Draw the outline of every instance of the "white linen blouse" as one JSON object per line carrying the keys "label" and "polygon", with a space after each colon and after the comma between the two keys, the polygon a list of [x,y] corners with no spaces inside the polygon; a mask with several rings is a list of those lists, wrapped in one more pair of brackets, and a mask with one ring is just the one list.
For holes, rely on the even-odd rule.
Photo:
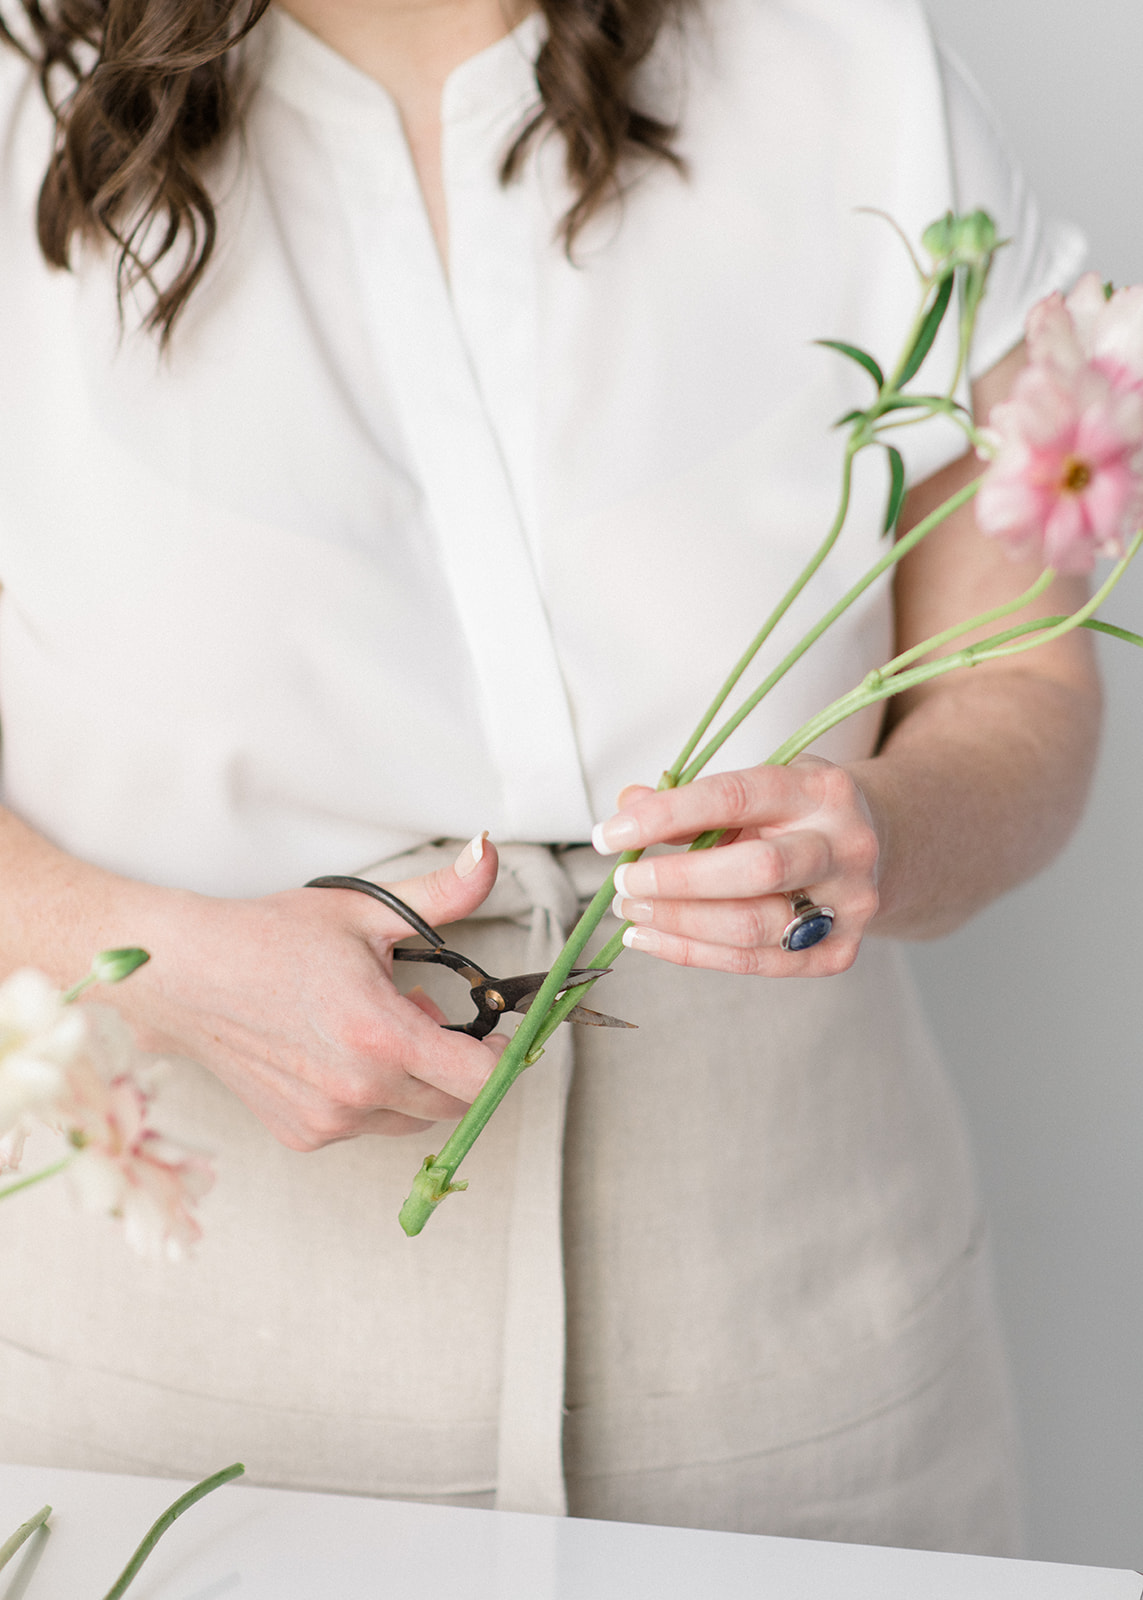
{"label": "white linen blouse", "polygon": [[[221,246],[164,359],[131,305],[119,337],[110,258],[90,254],[68,275],[44,267],[32,219],[52,130],[30,72],[12,52],[0,59],[0,682],[4,801],[72,853],[135,876],[221,894],[262,893],[486,826],[498,839],[583,841],[626,781],[656,781],[745,642],[821,536],[835,509],[841,442],[829,423],[867,393],[865,375],[812,341],[844,337],[891,361],[915,304],[911,266],[891,228],[857,208],[882,208],[913,238],[947,207],[987,206],[1015,242],[1001,255],[976,342],[974,370],[985,370],[1018,340],[1029,303],[1079,270],[1082,243],[1070,229],[1040,225],[1032,200],[963,75],[935,50],[915,0],[708,0],[698,18],[662,37],[641,84],[644,101],[677,122],[686,178],[662,164],[634,176],[620,203],[593,220],[570,261],[554,232],[570,198],[559,140],[545,139],[514,184],[498,182],[498,157],[537,99],[532,65],[544,33],[538,15],[452,73],[441,104],[450,261],[442,269],[395,106],[384,90],[282,13],[266,20],[244,138],[217,171]],[[750,764],[887,655],[891,622],[884,584],[852,612],[720,754],[718,766]],[[867,566],[877,550],[887,473],[874,461],[859,471],[850,528],[828,567],[773,641],[779,650]],[[915,478],[959,454],[959,437],[937,424],[903,438]],[[871,749],[875,721],[838,729],[823,752],[845,760]],[[951,332],[935,354],[937,374],[950,360]]]}

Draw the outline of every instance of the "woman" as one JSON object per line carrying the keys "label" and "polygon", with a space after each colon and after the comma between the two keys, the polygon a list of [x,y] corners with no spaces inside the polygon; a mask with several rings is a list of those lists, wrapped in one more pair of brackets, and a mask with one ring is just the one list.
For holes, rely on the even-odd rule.
{"label": "woman", "polygon": [[[933,50],[911,0],[569,4],[508,16],[497,3],[298,0],[263,11],[111,2],[29,39],[54,94],[79,77],[53,120],[16,54],[4,61],[2,499],[5,957],[71,977],[98,947],[141,942],[154,958],[115,998],[149,1042],[180,1059],[165,1100],[173,1128],[218,1151],[220,1178],[196,1264],[156,1273],[37,1191],[9,1225],[27,1232],[4,1302],[1,1448],[10,1459],[194,1475],[240,1453],[261,1481],[550,1510],[580,1514],[983,1551],[1013,1546],[1013,1477],[976,1204],[959,1124],[889,941],[940,934],[1047,861],[1076,819],[1088,776],[1097,685],[1080,639],[933,685],[894,707],[887,729],[860,718],[786,773],[759,766],[779,738],[890,653],[1026,588],[1030,578],[954,518],[837,629],[723,752],[726,771],[669,795],[619,786],[656,774],[831,516],[838,455],[826,425],[861,392],[812,338],[841,336],[891,356],[911,309],[910,266],[889,230],[854,207],[887,209],[911,236],[951,205],[986,205],[1010,234],[976,344],[977,412],[1008,392],[1026,307],[1079,268],[1075,237],[1043,228],[972,95]],[[472,1186],[410,1244],[391,1221],[435,1122],[456,1117],[489,1070],[488,1047],[439,1029],[440,1009],[393,988],[389,952],[406,927],[366,897],[297,887],[312,876],[366,866],[492,971],[526,970],[607,870],[586,839],[609,851],[730,827],[722,850],[632,866],[618,910],[651,960],[625,958],[600,999],[642,1032],[579,1038],[564,1132],[567,1039],[513,1091],[465,1168]],[[910,435],[912,522],[974,471],[952,435]],[[877,550],[883,483],[870,471],[823,586],[846,587]],[[777,948],[801,888],[838,912],[831,937],[808,952]],[[821,588],[791,615],[783,639],[823,607]],[[1075,603],[1061,583],[1044,610]]]}

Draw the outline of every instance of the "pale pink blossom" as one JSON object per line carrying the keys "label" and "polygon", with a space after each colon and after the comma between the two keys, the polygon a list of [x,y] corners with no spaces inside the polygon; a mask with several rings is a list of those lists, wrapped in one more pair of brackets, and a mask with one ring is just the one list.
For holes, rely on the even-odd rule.
{"label": "pale pink blossom", "polygon": [[1118,386],[1107,373],[1085,360],[1071,315],[1061,297],[1053,296],[1038,309],[1032,363],[1019,375],[1008,402],[994,408],[988,423],[995,454],[976,498],[976,518],[984,532],[1002,539],[1014,555],[1034,555],[1063,574],[1090,572],[1097,555],[1118,556],[1143,519],[1143,392]]}
{"label": "pale pink blossom", "polygon": [[[214,1183],[210,1160],[163,1137],[149,1122],[152,1096],[135,1075],[123,1071],[107,1079],[89,1058],[74,1063],[69,1073],[69,1093],[65,1111],[69,1138],[79,1151],[68,1170],[84,1208],[122,1218],[128,1244],[142,1255],[176,1260],[184,1256],[202,1235],[192,1209]],[[100,1030],[121,1046],[114,1024],[104,1024]],[[125,1048],[132,1048],[128,1034]]]}
{"label": "pale pink blossom", "polygon": [[1032,363],[1056,369],[1068,377],[1087,363],[1103,374],[1118,392],[1143,392],[1143,286],[1121,288],[1108,297],[1097,273],[1084,274],[1066,298],[1058,293],[1050,296],[1033,308],[1028,320],[1028,352]]}

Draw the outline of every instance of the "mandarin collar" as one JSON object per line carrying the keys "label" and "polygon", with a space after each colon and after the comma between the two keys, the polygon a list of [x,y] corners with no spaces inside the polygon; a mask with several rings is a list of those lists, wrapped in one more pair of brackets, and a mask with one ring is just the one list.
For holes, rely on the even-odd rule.
{"label": "mandarin collar", "polygon": [[[335,123],[392,120],[397,112],[391,96],[377,81],[343,57],[286,12],[272,5],[257,33],[261,36],[256,70],[258,82],[312,119]],[[533,10],[510,33],[454,68],[442,90],[442,119],[446,124],[499,116],[538,98],[533,65],[548,31],[542,13]]]}

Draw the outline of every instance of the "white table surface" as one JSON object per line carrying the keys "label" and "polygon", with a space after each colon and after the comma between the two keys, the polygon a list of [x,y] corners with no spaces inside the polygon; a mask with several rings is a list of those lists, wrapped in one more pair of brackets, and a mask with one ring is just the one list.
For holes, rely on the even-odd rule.
{"label": "white table surface", "polygon": [[[408,1503],[255,1488],[241,1483],[223,1487],[190,1509],[165,1535],[130,1589],[128,1600],[1143,1600],[1143,1576],[1123,1571],[438,1507]],[[169,1481],[31,1467],[0,1466],[0,1542],[47,1502],[54,1506],[50,1535],[35,1534],[0,1576],[0,1600],[102,1600],[152,1521],[187,1485]]]}

